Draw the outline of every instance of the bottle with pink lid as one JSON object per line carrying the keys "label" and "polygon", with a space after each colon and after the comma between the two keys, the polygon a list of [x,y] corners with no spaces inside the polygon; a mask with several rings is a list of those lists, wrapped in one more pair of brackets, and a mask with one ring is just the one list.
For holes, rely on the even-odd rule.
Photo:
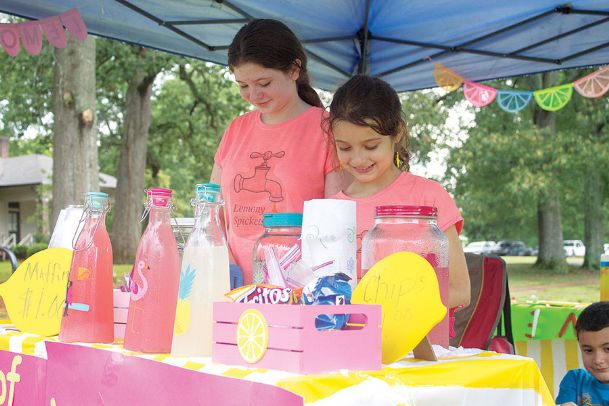
{"label": "bottle with pink lid", "polygon": [[105,227],[105,218],[109,208],[108,194],[100,192],[90,192],[85,194],[85,204],[72,241],[72,245],[74,250],[70,269],[66,299],[66,306],[60,328],[59,340],[65,342],[88,342],[111,343],[114,339],[113,300],[113,273],[112,268],[113,260],[111,243]]}
{"label": "bottle with pink lid", "polygon": [[[375,264],[383,258],[393,253],[403,251],[412,252],[418,254],[427,260],[435,270],[439,285],[441,300],[448,309],[449,287],[449,278],[448,263],[449,259],[448,240],[444,233],[437,227],[437,211],[435,207],[425,206],[387,205],[385,206],[377,206],[374,226],[364,237],[362,243],[362,276]],[[436,325],[428,335],[432,344],[437,344],[447,348],[449,341],[448,314],[440,323]]]}
{"label": "bottle with pink lid", "polygon": [[130,301],[124,341],[124,347],[130,350],[151,353],[169,353],[171,348],[179,282],[179,256],[177,244],[171,225],[172,189],[152,188],[147,191],[147,202],[144,214],[149,213],[149,222],[139,242],[130,281]]}

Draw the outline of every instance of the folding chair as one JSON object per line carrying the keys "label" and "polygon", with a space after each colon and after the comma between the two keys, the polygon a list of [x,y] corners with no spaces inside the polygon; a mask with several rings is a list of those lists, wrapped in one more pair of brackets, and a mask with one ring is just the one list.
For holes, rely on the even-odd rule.
{"label": "folding chair", "polygon": [[471,284],[471,300],[468,306],[455,313],[455,329],[456,335],[450,339],[450,345],[456,347],[488,349],[505,353],[514,353],[509,289],[505,261],[498,257],[466,253],[466,258]]}

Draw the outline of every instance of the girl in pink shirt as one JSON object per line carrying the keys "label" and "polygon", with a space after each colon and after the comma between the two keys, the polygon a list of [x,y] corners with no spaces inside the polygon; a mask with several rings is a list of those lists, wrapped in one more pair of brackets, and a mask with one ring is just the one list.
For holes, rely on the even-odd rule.
{"label": "girl in pink shirt", "polygon": [[324,111],[320,98],[310,84],[307,74],[307,57],[299,40],[285,24],[275,20],[252,20],[239,30],[228,49],[228,64],[240,89],[240,96],[255,107],[254,111],[239,116],[229,125],[216,152],[211,181],[220,185],[226,204],[226,220],[231,267],[238,266],[243,272],[245,285],[252,282],[252,259],[254,243],[263,232],[262,219],[264,213],[277,212],[303,212],[303,201],[335,194],[340,188],[340,176],[335,169],[335,149],[320,127]]}
{"label": "girl in pink shirt", "polygon": [[[438,210],[438,225],[449,240],[449,308],[470,304],[470,283],[465,259],[458,236],[462,228],[463,220],[452,198],[439,183],[409,173],[409,143],[406,123],[398,95],[390,85],[380,79],[357,74],[337,90],[331,103],[329,117],[323,122],[327,132],[333,136],[341,168],[353,177],[353,181],[333,198],[355,200],[357,207],[357,222],[358,252],[364,235],[373,225],[376,205],[416,205],[435,206]],[[358,277],[362,276],[358,265]]]}

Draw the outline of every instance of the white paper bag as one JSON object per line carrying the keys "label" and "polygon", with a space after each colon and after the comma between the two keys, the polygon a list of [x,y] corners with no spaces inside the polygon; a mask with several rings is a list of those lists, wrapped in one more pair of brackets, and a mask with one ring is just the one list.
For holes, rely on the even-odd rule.
{"label": "white paper bag", "polygon": [[315,199],[304,202],[304,206],[301,241],[302,245],[302,259],[312,267],[331,261],[335,262],[314,272],[319,276],[333,274],[340,272],[347,274],[351,279],[350,283],[353,289],[357,284],[356,261],[356,205],[354,201],[330,199]]}

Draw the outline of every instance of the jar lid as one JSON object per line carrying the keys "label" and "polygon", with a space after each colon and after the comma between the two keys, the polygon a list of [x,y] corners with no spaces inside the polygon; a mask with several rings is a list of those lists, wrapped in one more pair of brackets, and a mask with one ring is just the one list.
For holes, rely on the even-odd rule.
{"label": "jar lid", "polygon": [[376,216],[401,216],[424,217],[437,217],[437,208],[432,206],[422,206],[400,205],[384,205],[382,206],[376,206]]}
{"label": "jar lid", "polygon": [[202,183],[196,185],[195,190],[197,201],[218,202],[220,199],[220,185],[213,183]]}
{"label": "jar lid", "polygon": [[101,192],[86,192],[85,195],[85,204],[90,208],[96,210],[100,210],[105,208],[107,204],[108,200],[108,194]]}
{"label": "jar lid", "polygon": [[264,213],[263,216],[263,227],[302,227],[302,220],[303,216],[302,213]]}
{"label": "jar lid", "polygon": [[162,188],[151,188],[147,190],[147,195],[150,201],[153,206],[162,207],[167,207],[170,205],[172,196],[172,189]]}

